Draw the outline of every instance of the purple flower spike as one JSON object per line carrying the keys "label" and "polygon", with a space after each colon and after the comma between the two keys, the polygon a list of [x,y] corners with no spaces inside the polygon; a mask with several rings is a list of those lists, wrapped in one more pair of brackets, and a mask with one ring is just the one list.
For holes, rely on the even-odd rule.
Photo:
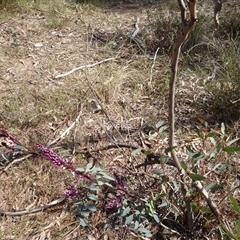
{"label": "purple flower spike", "polygon": [[64,193],[67,198],[72,197],[78,195],[79,192],[76,190],[71,186],[69,186],[65,191]]}
{"label": "purple flower spike", "polygon": [[63,169],[66,169],[68,166],[68,168],[72,168],[73,166],[73,162],[67,159],[57,156],[54,152],[52,152],[54,151],[44,146],[39,144],[38,146],[37,144],[37,147],[45,156],[47,158],[51,161],[52,161],[54,165]]}

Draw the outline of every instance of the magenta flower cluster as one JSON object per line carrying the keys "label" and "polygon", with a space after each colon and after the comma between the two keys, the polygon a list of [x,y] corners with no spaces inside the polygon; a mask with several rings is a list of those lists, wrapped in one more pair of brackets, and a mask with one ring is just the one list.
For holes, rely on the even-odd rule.
{"label": "magenta flower cluster", "polygon": [[64,193],[67,198],[75,196],[79,195],[77,194],[80,192],[75,189],[73,188],[75,187],[69,186],[65,191]]}
{"label": "magenta flower cluster", "polygon": [[48,159],[56,166],[61,168],[65,170],[67,168],[71,169],[72,171],[73,165],[73,161],[66,159],[56,155],[52,150],[40,144],[38,144],[37,147],[44,155],[47,159]]}
{"label": "magenta flower cluster", "polygon": [[[110,199],[108,203],[105,205],[106,209],[113,210],[120,207],[122,204],[122,203],[125,199],[125,197],[120,193],[116,193],[114,197]],[[120,190],[127,190],[128,188],[126,185],[125,187],[122,177],[115,172],[114,171],[114,175],[116,182],[116,188]]]}
{"label": "magenta flower cluster", "polygon": [[125,198],[119,193],[118,193],[114,196],[116,197],[111,198],[107,204],[105,205],[106,209],[113,210],[116,208],[119,208],[120,207],[122,203]]}

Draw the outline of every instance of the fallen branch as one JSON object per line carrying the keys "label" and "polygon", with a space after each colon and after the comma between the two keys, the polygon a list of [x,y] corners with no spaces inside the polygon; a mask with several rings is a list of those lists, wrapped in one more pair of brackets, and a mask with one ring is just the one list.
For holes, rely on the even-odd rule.
{"label": "fallen branch", "polygon": [[150,80],[149,85],[151,86],[153,75],[153,70],[155,65],[157,54],[160,48],[158,47],[156,51],[153,59],[153,63],[151,67]]}
{"label": "fallen branch", "polygon": [[50,203],[43,206],[38,207],[31,210],[23,210],[14,212],[4,211],[0,211],[0,215],[16,216],[20,216],[30,214],[41,212],[45,210],[58,204],[62,203],[66,200],[66,196],[65,195],[51,202]]}
{"label": "fallen branch", "polygon": [[92,64],[86,65],[81,66],[74,68],[71,70],[65,73],[55,76],[54,79],[58,79],[59,78],[64,77],[73,73],[76,71],[87,68],[90,68],[101,64],[109,61],[114,60],[114,58],[108,58],[103,60]]}

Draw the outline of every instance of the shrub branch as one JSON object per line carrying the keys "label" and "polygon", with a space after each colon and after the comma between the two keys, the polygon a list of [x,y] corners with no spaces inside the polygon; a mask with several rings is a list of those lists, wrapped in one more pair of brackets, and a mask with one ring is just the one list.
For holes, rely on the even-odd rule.
{"label": "shrub branch", "polygon": [[[187,1],[187,6],[185,4],[184,0],[178,0],[178,2],[181,12],[182,28],[180,33],[176,39],[175,43],[173,45],[172,52],[171,75],[169,86],[169,123],[170,127],[169,134],[169,145],[171,149],[171,155],[180,174],[181,179],[182,183],[182,193],[185,201],[187,213],[187,217],[189,229],[192,229],[193,225],[193,217],[192,210],[190,202],[190,197],[187,188],[186,180],[187,172],[182,168],[179,160],[176,155],[175,148],[176,144],[174,138],[175,126],[175,117],[174,113],[175,101],[175,84],[177,79],[178,63],[182,45],[187,38],[189,33],[194,25],[197,19],[196,10],[196,6],[197,0],[191,0]],[[203,187],[200,181],[194,181],[193,183],[198,190],[204,197],[209,207],[216,217],[219,219],[219,212],[215,203],[212,201],[207,192]],[[186,16],[187,7],[188,8],[190,15],[190,20],[188,21]]]}

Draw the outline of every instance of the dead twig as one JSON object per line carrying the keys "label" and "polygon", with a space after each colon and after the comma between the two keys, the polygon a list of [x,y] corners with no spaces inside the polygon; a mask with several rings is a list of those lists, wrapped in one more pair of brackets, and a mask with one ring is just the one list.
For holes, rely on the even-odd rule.
{"label": "dead twig", "polygon": [[153,75],[153,70],[155,65],[157,54],[160,48],[158,47],[156,51],[153,59],[153,63],[151,67],[150,79],[149,84],[151,86]]}
{"label": "dead twig", "polygon": [[43,206],[38,207],[31,210],[24,210],[13,212],[4,211],[0,211],[0,215],[16,216],[20,216],[30,214],[41,212],[45,210],[58,204],[62,203],[66,200],[66,196],[65,195],[51,202],[50,203]]}
{"label": "dead twig", "polygon": [[20,158],[14,160],[7,165],[3,170],[4,172],[8,170],[12,165],[20,162],[25,160],[26,159],[32,156],[34,154],[27,154],[27,155]]}
{"label": "dead twig", "polygon": [[78,115],[74,122],[70,125],[70,127],[65,130],[58,138],[54,140],[50,143],[48,144],[48,148],[49,147],[56,143],[65,137],[65,135],[69,134],[70,130],[76,126],[78,124],[80,117],[82,114],[82,109],[81,107]]}
{"label": "dead twig", "polygon": [[141,18],[137,17],[137,20],[135,24],[135,30],[132,35],[132,36],[130,37],[135,38],[138,33],[139,33],[140,29],[139,27],[140,19]]}
{"label": "dead twig", "polygon": [[65,73],[55,76],[54,79],[58,79],[59,78],[64,77],[73,73],[76,71],[87,68],[91,68],[95,66],[99,65],[106,62],[114,60],[114,58],[109,58],[105,59],[101,61],[91,64],[81,66],[74,68],[71,70]]}

